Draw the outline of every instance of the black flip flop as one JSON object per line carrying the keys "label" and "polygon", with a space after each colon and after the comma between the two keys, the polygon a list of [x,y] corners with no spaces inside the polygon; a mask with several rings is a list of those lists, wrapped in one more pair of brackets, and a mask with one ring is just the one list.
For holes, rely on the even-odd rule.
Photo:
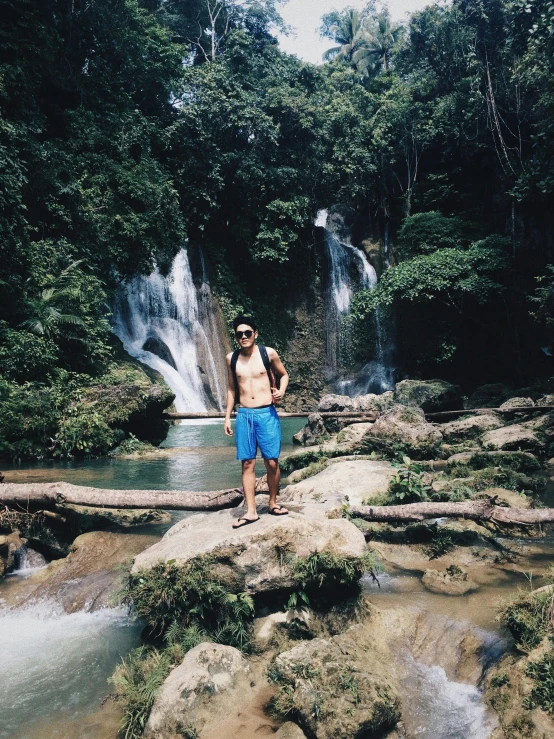
{"label": "black flip flop", "polygon": [[[269,510],[269,514],[275,516],[281,516],[288,515],[289,511],[286,509],[281,505],[277,505],[270,509]],[[277,513],[276,510],[280,510],[285,511],[282,513]]]}
{"label": "black flip flop", "polygon": [[[241,524],[237,526],[232,526],[233,529],[238,529],[242,528],[247,525],[250,524],[254,523],[260,520],[258,516],[256,519],[249,519],[245,517],[239,517],[237,521]],[[240,523],[241,521],[245,523]]]}

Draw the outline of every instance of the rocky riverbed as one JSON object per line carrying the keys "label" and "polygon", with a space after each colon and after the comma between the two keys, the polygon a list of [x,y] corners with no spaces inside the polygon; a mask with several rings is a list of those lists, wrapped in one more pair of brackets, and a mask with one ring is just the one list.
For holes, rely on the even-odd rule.
{"label": "rocky riverbed", "polygon": [[[436,424],[426,420],[424,389],[419,383],[415,401],[401,388],[403,404],[392,394],[356,399],[359,405],[380,407],[377,421],[337,427],[313,415],[298,436],[304,444],[282,461],[289,478],[281,497],[291,512],[285,517],[270,517],[265,496],[258,496],[260,522],[236,531],[230,526],[243,508],[187,515],[180,521],[160,513],[72,510],[78,537],[60,542],[57,559],[39,561],[22,576],[8,576],[0,587],[5,617],[49,604],[71,617],[108,613],[122,596],[145,624],[144,645],[115,670],[112,700],[98,713],[90,712],[91,737],[113,737],[123,709],[129,736],[219,738],[277,736],[286,739],[371,736],[473,739],[511,739],[554,736],[546,677],[551,663],[551,568],[554,544],[549,532],[530,527],[501,527],[488,521],[441,520],[380,524],[352,517],[350,509],[399,501],[495,499],[496,504],[519,509],[539,506],[548,499],[552,482],[549,455],[551,414],[516,409],[538,401],[529,397],[507,398],[516,415],[486,411]],[[1,551],[7,571],[21,564],[24,532],[7,534]],[[320,408],[350,407],[351,399],[327,395]],[[33,729],[35,736],[55,736],[44,721]],[[436,383],[433,387],[432,412],[443,409]],[[452,404],[452,391],[447,389],[445,405]],[[70,726],[70,715],[55,719]]]}

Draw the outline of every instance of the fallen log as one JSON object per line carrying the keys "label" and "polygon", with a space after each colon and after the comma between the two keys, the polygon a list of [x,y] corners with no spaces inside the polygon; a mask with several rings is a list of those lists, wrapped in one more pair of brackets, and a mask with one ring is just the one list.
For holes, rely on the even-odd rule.
{"label": "fallen log", "polygon": [[[102,489],[74,485],[63,482],[54,483],[4,483],[0,488],[0,504],[21,510],[27,510],[32,507],[54,507],[67,503],[84,506],[117,508],[124,509],[141,508],[171,510],[218,510],[238,505],[244,497],[240,489],[232,489],[208,492],[141,490],[124,490]],[[257,492],[262,492],[263,488],[258,487]]]}
{"label": "fallen log", "polygon": [[[286,412],[282,411],[278,412],[279,418],[304,418],[311,414],[315,413],[324,418],[349,418],[375,421],[379,414],[377,411],[338,411],[334,412],[330,411],[319,411],[307,410],[298,412]],[[167,412],[162,415],[164,419],[172,420],[185,419],[223,419],[226,413],[213,411],[214,412]],[[236,418],[236,413],[233,412],[232,418]]]}
{"label": "fallen log", "polygon": [[456,410],[436,412],[426,412],[425,415],[427,419],[435,420],[439,421],[464,415],[480,415],[492,412],[502,414],[508,414],[537,412],[545,412],[554,410],[554,406],[526,406],[514,407],[506,409],[496,408],[480,408]]}
{"label": "fallen log", "polygon": [[[244,497],[239,488],[207,492],[144,490],[112,490],[78,486],[63,482],[53,483],[7,483],[0,486],[0,504],[23,511],[39,506],[44,514],[47,507],[55,508],[66,503],[85,506],[128,509],[141,508],[171,510],[214,511],[239,505]],[[474,501],[466,501],[458,503],[441,503],[429,502],[390,506],[352,506],[348,512],[353,516],[376,522],[404,521],[413,522],[436,518],[464,518],[479,521],[489,521],[505,525],[532,526],[554,522],[554,509],[527,509],[509,508],[496,505],[496,498]],[[256,493],[267,492],[267,480],[265,476],[257,480]]]}
{"label": "fallen log", "polygon": [[427,519],[442,518],[462,518],[478,521],[489,521],[503,525],[511,525],[532,526],[554,522],[554,509],[525,509],[504,507],[495,505],[496,498],[474,501],[466,501],[457,503],[439,502],[426,502],[392,506],[353,506],[349,508],[349,512],[352,516],[375,522],[385,522],[396,521],[415,522]]}

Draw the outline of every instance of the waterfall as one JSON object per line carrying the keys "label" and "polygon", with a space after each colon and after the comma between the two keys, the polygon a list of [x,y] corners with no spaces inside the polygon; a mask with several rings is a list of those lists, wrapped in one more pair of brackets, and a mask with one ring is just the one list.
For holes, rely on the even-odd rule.
{"label": "waterfall", "polygon": [[113,329],[127,352],[141,362],[160,372],[175,395],[175,406],[178,411],[202,412],[212,408],[223,409],[225,401],[226,381],[224,370],[224,344],[214,318],[213,300],[206,279],[202,280],[199,300],[192,276],[187,251],[182,248],[176,256],[168,276],[164,277],[157,268],[150,276],[138,275],[122,284],[116,296],[113,321]]}
{"label": "waterfall", "polygon": [[328,212],[324,210],[318,213],[315,225],[324,228],[324,236],[329,268],[325,318],[326,322],[326,362],[329,375],[334,381],[334,389],[339,393],[355,396],[372,392],[381,393],[393,387],[392,368],[390,364],[391,347],[381,313],[377,310],[374,317],[375,327],[375,357],[362,368],[355,379],[341,379],[341,358],[344,348],[343,332],[345,328],[344,319],[349,314],[353,294],[360,289],[374,289],[377,284],[377,274],[362,250],[341,241],[326,229]]}

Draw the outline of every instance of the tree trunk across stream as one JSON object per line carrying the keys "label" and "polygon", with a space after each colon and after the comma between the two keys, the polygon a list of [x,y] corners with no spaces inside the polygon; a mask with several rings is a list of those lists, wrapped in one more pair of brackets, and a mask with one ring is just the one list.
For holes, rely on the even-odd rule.
{"label": "tree trunk across stream", "polygon": [[[239,505],[244,495],[239,488],[204,492],[143,490],[113,490],[79,486],[63,482],[53,483],[14,483],[2,484],[0,488],[0,504],[21,510],[55,507],[67,503],[77,505],[126,509],[139,508],[178,510],[214,511]],[[440,502],[425,502],[391,506],[367,506],[351,507],[348,514],[371,521],[416,521],[435,518],[465,518],[473,520],[488,520],[504,525],[537,525],[554,522],[554,508],[528,509],[511,508],[495,505],[496,499],[475,500],[456,503]],[[267,483],[265,477],[257,479],[257,493],[267,492]]]}

